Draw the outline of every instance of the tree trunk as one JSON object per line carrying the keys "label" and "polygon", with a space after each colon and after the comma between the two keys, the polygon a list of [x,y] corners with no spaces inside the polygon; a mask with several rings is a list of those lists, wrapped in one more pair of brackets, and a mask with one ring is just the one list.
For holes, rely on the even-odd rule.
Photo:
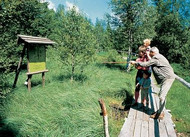
{"label": "tree trunk", "polygon": [[72,62],[71,75],[71,83],[74,79],[74,75],[75,69],[75,61],[73,53],[72,56]]}

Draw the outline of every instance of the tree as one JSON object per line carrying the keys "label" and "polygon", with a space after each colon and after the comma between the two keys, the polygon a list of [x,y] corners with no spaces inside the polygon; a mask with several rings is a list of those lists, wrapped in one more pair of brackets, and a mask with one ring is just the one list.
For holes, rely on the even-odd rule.
{"label": "tree", "polygon": [[[189,52],[189,40],[190,34],[189,36],[189,31],[187,28],[187,24],[181,19],[185,16],[183,12],[181,12],[183,8],[183,7],[180,2],[181,1],[174,1],[170,0],[166,1],[162,0],[155,0],[155,4],[157,7],[158,20],[156,23],[156,29],[157,35],[154,39],[153,41],[153,45],[155,45],[159,47],[161,53],[165,55],[169,60],[170,62],[183,63],[185,67],[189,66],[189,62],[187,57]],[[183,4],[185,4],[184,1]]]}
{"label": "tree", "polygon": [[113,49],[114,38],[113,37],[113,31],[110,25],[109,21],[108,20],[106,29],[105,34],[105,42],[107,46],[108,49]]}
{"label": "tree", "polygon": [[58,51],[60,52],[60,56],[63,63],[68,66],[71,76],[71,81],[75,80],[74,79],[75,74],[78,72],[82,73],[84,69],[85,66],[91,61],[92,57],[95,52],[95,46],[97,45],[96,40],[96,39],[93,33],[93,29],[89,22],[81,15],[78,13],[73,9],[72,10],[67,12],[65,16],[65,19],[62,25],[63,25],[62,29],[57,34],[59,37],[58,44],[59,46]]}
{"label": "tree", "polygon": [[17,39],[17,35],[20,34],[29,35],[40,36],[44,36],[48,37],[50,33],[49,22],[51,22],[53,12],[48,9],[47,7],[47,3],[41,3],[37,0],[26,0],[28,1],[22,0],[1,0],[0,3],[0,17],[1,15],[0,22],[0,44],[1,42],[0,51],[1,57],[0,61],[1,71],[11,71],[11,69],[16,67],[18,62],[19,57],[22,50],[22,46],[20,45],[18,46],[16,41]]}
{"label": "tree", "polygon": [[111,48],[113,47],[112,40],[112,30],[109,23],[108,22],[107,24],[105,20],[101,20],[97,19],[96,22],[95,26],[94,31],[97,41],[99,49],[99,51],[106,51]]}
{"label": "tree", "polygon": [[11,71],[15,71],[17,65],[19,60],[20,54],[22,50],[23,46],[21,45],[17,45],[17,35],[20,34],[26,35],[43,36],[47,37],[50,35],[51,31],[50,27],[49,22],[53,22],[51,20],[54,14],[54,12],[49,10],[47,6],[47,3],[41,3],[37,0],[0,0],[0,54],[0,96],[5,94],[10,91],[9,88],[10,84],[8,82],[7,78],[7,74]]}
{"label": "tree", "polygon": [[143,39],[148,38],[153,38],[156,34],[154,30],[154,23],[156,19],[154,15],[155,13],[153,7],[149,5],[149,3],[145,1],[139,1],[141,0],[136,1],[130,0],[113,0],[111,1],[112,9],[113,13],[114,11],[114,15],[112,20],[113,26],[115,26],[116,33],[115,34],[115,41],[117,41],[116,45],[117,47],[116,48],[122,49],[126,50],[127,48],[131,49],[131,48],[136,50],[138,45],[142,44]]}
{"label": "tree", "polygon": [[105,35],[105,30],[103,24],[104,26],[104,24],[103,20],[96,19],[95,27],[94,30],[98,45],[99,45],[98,48],[99,46],[99,51],[104,51],[106,49],[107,45],[106,46],[104,41],[106,40],[104,39]]}

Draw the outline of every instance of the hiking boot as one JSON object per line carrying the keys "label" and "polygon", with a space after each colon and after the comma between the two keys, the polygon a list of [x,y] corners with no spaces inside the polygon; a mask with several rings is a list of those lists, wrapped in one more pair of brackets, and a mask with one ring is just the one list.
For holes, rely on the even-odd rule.
{"label": "hiking boot", "polygon": [[156,119],[155,118],[157,114],[157,112],[153,112],[150,116],[150,118]]}
{"label": "hiking boot", "polygon": [[164,116],[164,112],[163,112],[159,115],[158,119],[163,120]]}
{"label": "hiking boot", "polygon": [[161,121],[164,117],[164,112],[163,112],[160,114],[156,112],[152,113],[150,116],[150,118],[157,119],[161,119]]}

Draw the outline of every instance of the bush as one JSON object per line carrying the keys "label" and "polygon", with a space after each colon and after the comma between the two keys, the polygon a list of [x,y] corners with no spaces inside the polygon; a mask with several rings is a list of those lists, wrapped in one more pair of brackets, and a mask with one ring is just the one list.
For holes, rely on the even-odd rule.
{"label": "bush", "polygon": [[188,82],[190,82],[190,70],[185,69],[181,64],[178,64],[174,63],[170,65],[173,67],[175,74],[181,77]]}
{"label": "bush", "polygon": [[2,73],[0,73],[0,98],[4,97],[6,94],[10,92],[10,88],[8,80],[8,76],[6,74]]}
{"label": "bush", "polygon": [[118,62],[125,61],[122,59],[122,55],[117,52],[116,50],[112,49],[112,50],[107,51],[109,52],[99,52],[97,55],[96,61],[99,62]]}

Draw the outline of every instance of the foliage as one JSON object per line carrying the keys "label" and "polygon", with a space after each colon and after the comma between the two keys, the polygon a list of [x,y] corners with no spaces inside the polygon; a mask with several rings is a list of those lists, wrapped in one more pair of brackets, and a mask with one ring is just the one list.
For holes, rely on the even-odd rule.
{"label": "foliage", "polygon": [[0,73],[0,99],[4,97],[5,97],[6,94],[10,92],[11,88],[10,90],[10,86],[8,80],[8,75],[4,73]]}
{"label": "foliage", "polygon": [[112,33],[112,32],[109,22],[106,24],[107,23],[103,20],[98,20],[97,18],[94,30],[94,34],[95,34],[97,40],[97,44],[99,44],[99,50],[98,50],[99,52],[104,51],[108,51],[108,50],[113,48]]}
{"label": "foliage", "polygon": [[40,4],[38,0],[26,0],[28,1],[22,0],[0,0],[0,74],[2,75],[1,80],[1,84],[0,89],[1,94],[4,94],[10,91],[8,86],[7,85],[8,81],[6,77],[7,77],[7,72],[11,72],[16,70],[16,67],[18,63],[20,55],[22,51],[23,47],[23,45],[17,45],[17,35],[20,34],[26,35],[41,36],[48,36],[50,33],[49,22],[51,22],[52,16],[52,11],[50,11],[47,7],[47,3],[41,3]]}
{"label": "foliage", "polygon": [[183,64],[186,68],[190,67],[189,64],[189,54],[185,53],[190,53],[189,42],[189,37],[190,37],[189,33],[189,29],[185,26],[184,25],[183,21],[181,21],[184,15],[181,15],[182,6],[179,1],[166,1],[160,0],[162,1],[156,1],[158,17],[158,19],[156,23],[156,31],[157,35],[153,40],[153,45],[157,45],[160,50],[160,52],[168,58],[170,62],[174,62]]}
{"label": "foliage", "polygon": [[145,1],[141,2],[142,1],[122,0],[113,0],[111,1],[112,9],[115,15],[113,16],[112,23],[116,28],[115,35],[115,41],[117,41],[115,48],[120,49],[126,50],[129,47],[136,51],[138,45],[142,44],[143,39],[148,38],[153,38],[155,35],[154,27],[154,23],[156,19],[155,16],[155,12],[153,8]]}
{"label": "foliage", "polygon": [[112,62],[122,62],[123,61],[124,63],[124,60],[123,60],[121,55],[115,50],[113,49],[114,50],[109,50],[109,52],[107,52],[106,56],[103,56],[106,58],[105,61]]}
{"label": "foliage", "polygon": [[9,71],[16,67],[17,64],[22,50],[22,46],[20,45],[18,46],[16,41],[18,33],[19,34],[38,36],[48,36],[50,31],[48,25],[50,21],[51,23],[51,11],[48,10],[47,5],[46,3],[39,3],[38,0],[27,0],[29,1],[21,0],[9,0],[11,1],[5,0],[1,0],[0,3],[0,34],[0,44],[1,42],[0,51],[1,57],[0,62],[1,70],[5,70]]}
{"label": "foliage", "polygon": [[71,80],[74,80],[74,76],[76,73],[76,71],[81,72],[83,72],[84,67],[92,60],[92,57],[96,50],[95,51],[96,44],[96,40],[92,30],[92,27],[87,20],[83,18],[83,16],[78,13],[73,9],[73,10],[69,11],[64,15],[60,15],[63,17],[62,21],[58,27],[61,30],[55,30],[59,32],[55,35],[57,39],[54,39],[57,41],[58,45],[58,51],[60,51],[59,55],[63,63],[67,65],[70,71],[69,72],[71,75]]}
{"label": "foliage", "polygon": [[180,64],[172,63],[174,64],[171,64],[174,70],[175,74],[181,77],[185,80],[190,83],[190,70],[186,69]]}

